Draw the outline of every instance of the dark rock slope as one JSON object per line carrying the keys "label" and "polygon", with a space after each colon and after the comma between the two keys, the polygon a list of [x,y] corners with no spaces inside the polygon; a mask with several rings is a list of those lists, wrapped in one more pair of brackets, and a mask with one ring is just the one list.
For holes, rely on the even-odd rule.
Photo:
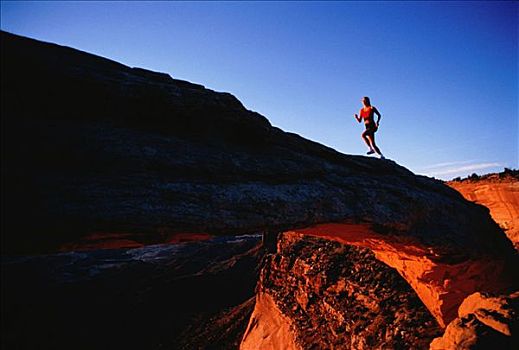
{"label": "dark rock slope", "polygon": [[264,231],[277,231],[327,222],[348,221],[367,223],[379,233],[413,237],[429,246],[439,247],[456,259],[461,255],[479,253],[507,255],[511,247],[499,234],[500,230],[490,218],[487,210],[466,201],[455,191],[432,179],[417,176],[391,161],[341,154],[332,149],[271,126],[266,118],[246,109],[233,95],[213,91],[185,81],[173,79],[167,74],[129,67],[107,59],[66,47],[1,32],[1,78],[2,146],[3,223],[2,248],[4,252],[49,251],[93,232],[136,233],[141,241],[155,243],[174,232],[199,232],[213,234],[229,234]]}

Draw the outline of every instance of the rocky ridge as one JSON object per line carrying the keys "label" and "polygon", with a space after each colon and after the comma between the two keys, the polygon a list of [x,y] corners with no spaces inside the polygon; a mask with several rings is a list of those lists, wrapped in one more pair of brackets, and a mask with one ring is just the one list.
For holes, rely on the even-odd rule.
{"label": "rocky ridge", "polygon": [[[271,126],[266,118],[245,108],[234,96],[209,90],[199,85],[173,79],[166,74],[131,68],[110,60],[69,48],[37,41],[2,32],[2,113],[4,148],[4,201],[8,201],[3,249],[12,251],[42,247],[49,249],[93,232],[142,233],[153,243],[174,232],[220,234],[286,230],[315,224],[348,220],[366,224],[385,235],[411,237],[449,253],[454,260],[472,254],[494,254],[508,249],[507,243],[496,237],[499,230],[483,208],[465,201],[455,192],[438,181],[416,175],[391,161],[342,154],[332,149]],[[23,246],[27,240],[35,247]]]}

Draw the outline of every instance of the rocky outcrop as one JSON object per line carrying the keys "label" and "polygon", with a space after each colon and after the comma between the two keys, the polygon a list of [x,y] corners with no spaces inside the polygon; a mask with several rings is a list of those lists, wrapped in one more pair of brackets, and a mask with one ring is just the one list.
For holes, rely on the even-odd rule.
{"label": "rocky outcrop", "polygon": [[276,304],[276,302],[270,294],[259,290],[256,296],[255,301],[255,306],[240,346],[240,350],[278,349],[297,350],[301,350],[304,348],[296,343],[295,326],[291,319],[282,312]]}
{"label": "rocky outcrop", "polygon": [[73,49],[37,41],[2,32],[2,112],[4,147],[4,171],[6,215],[3,250],[50,249],[94,232],[143,233],[153,243],[174,232],[212,234],[281,231],[320,223],[350,221],[368,224],[382,234],[409,237],[422,241],[425,245],[440,247],[457,258],[473,254],[500,254],[508,249],[507,243],[497,237],[498,228],[483,209],[465,201],[455,192],[438,181],[418,176],[390,161],[342,154],[324,146],[271,126],[266,118],[246,109],[233,95],[213,91],[198,85],[174,79],[165,74],[127,67],[119,63]]}
{"label": "rocky outcrop", "polygon": [[223,311],[209,318],[203,319],[199,318],[188,327],[177,339],[175,349],[183,350],[202,349],[238,349],[246,326],[255,305],[255,297],[251,298],[239,305]]}
{"label": "rocky outcrop", "polygon": [[350,245],[368,248],[375,253],[376,258],[397,270],[413,288],[435,318],[440,326],[444,327],[456,317],[457,308],[464,299],[475,291],[499,292],[516,288],[515,272],[512,266],[514,262],[489,257],[484,254],[478,257],[460,259],[436,247],[428,246],[410,237],[392,237],[378,233],[367,225],[337,223],[320,225],[292,231],[308,235],[320,237]]}
{"label": "rocky outcrop", "polygon": [[431,315],[415,293],[396,271],[377,260],[370,250],[294,233],[285,233],[280,236],[276,253],[268,256],[262,270],[257,288],[256,305],[239,349],[393,349],[406,348],[421,349],[426,348],[434,337],[440,334],[440,329]]}
{"label": "rocky outcrop", "polygon": [[489,208],[491,216],[502,228],[517,250],[519,250],[519,173],[510,171],[497,174],[492,174],[484,177],[473,179],[469,178],[462,181],[451,181],[446,184],[460,192],[466,199],[483,205]]}
{"label": "rocky outcrop", "polygon": [[[408,286],[400,275],[380,261],[384,261],[391,266],[391,259],[387,259],[389,248],[380,255],[374,239],[357,235],[357,242],[350,238],[347,244],[334,243],[341,237],[329,229],[331,235],[320,238],[312,238],[308,231],[303,233],[287,232],[279,235],[276,254],[269,255],[263,266],[257,288],[256,305],[239,349],[303,349],[322,348],[345,349],[388,349],[409,348],[424,349],[429,347],[433,350],[516,348],[518,343],[519,308],[517,291],[509,296],[494,297],[487,293],[475,293],[465,298],[441,337],[432,339],[441,333],[441,327],[448,318],[440,318],[436,312],[450,302],[452,308],[461,304],[453,300],[464,293],[456,293],[447,287],[436,295],[436,304],[422,294],[428,282],[431,290],[435,288],[434,278],[428,278],[427,272]],[[478,278],[491,274],[483,265],[468,268],[462,264],[447,267],[453,280],[456,274],[470,276],[465,293],[471,289],[488,289],[485,281],[479,283]],[[413,270],[420,262],[409,259],[408,266],[399,266],[395,269],[408,281]],[[432,264],[424,258],[421,263],[436,273],[445,266]],[[443,277],[446,286],[456,285]],[[362,241],[372,242],[368,245],[358,244]],[[415,283],[422,284],[422,288],[417,288]],[[398,261],[406,261],[401,255]],[[438,309],[430,308],[434,304]]]}
{"label": "rocky outcrop", "polygon": [[458,312],[458,317],[448,325],[443,336],[435,339],[430,346],[430,350],[457,350],[480,349],[517,349],[519,345],[519,292],[515,292],[510,295],[492,296],[487,294],[475,293],[466,298],[460,306]]}

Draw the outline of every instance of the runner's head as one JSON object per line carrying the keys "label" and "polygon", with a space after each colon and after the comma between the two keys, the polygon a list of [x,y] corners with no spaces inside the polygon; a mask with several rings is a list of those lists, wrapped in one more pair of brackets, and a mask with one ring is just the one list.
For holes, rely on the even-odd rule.
{"label": "runner's head", "polygon": [[365,96],[362,98],[362,102],[366,107],[371,106],[370,100],[369,97]]}

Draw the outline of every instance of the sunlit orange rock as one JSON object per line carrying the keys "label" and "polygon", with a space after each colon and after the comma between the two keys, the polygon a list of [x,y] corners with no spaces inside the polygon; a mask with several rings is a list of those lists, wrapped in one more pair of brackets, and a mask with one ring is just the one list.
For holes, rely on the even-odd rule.
{"label": "sunlit orange rock", "polygon": [[433,340],[430,346],[430,350],[462,350],[490,348],[495,349],[517,349],[519,346],[519,292],[515,292],[509,295],[504,295],[494,296],[483,293],[475,293],[466,298],[458,309],[458,317],[449,324],[446,329],[444,335]]}
{"label": "sunlit orange rock", "polygon": [[436,337],[441,334],[441,329],[415,292],[396,271],[378,260],[369,249],[345,245],[334,241],[293,232],[286,232],[279,236],[276,252],[267,256],[264,262],[257,288],[256,308],[242,342],[242,348],[263,349],[276,349],[293,348],[294,344],[303,349],[390,349],[409,348],[424,349]]}
{"label": "sunlit orange rock", "polygon": [[295,336],[291,329],[292,321],[280,311],[272,297],[267,293],[261,292],[256,295],[256,304],[243,338],[240,348],[242,350],[261,350],[265,349],[276,350],[301,350],[303,349],[294,342]]}
{"label": "sunlit orange rock", "polygon": [[447,184],[461,193],[466,199],[485,206],[489,209],[492,217],[503,229],[507,236],[513,243],[516,249],[519,250],[519,178],[512,176],[505,176],[497,174],[476,180],[450,181]]}
{"label": "sunlit orange rock", "polygon": [[319,225],[294,231],[302,234],[317,236],[347,244],[368,248],[372,250],[378,259],[397,270],[415,290],[421,299],[437,320],[440,325],[444,327],[455,318],[458,307],[465,298],[476,291],[489,291],[496,292],[507,290],[515,282],[505,267],[507,261],[494,257],[482,255],[478,258],[470,258],[460,261],[451,261],[449,255],[433,248],[425,246],[417,240],[406,237],[399,237],[377,233],[368,225],[352,224],[348,223],[340,224],[335,223]]}
{"label": "sunlit orange rock", "polygon": [[459,317],[465,317],[472,313],[483,323],[508,336],[511,336],[513,331],[514,326],[513,321],[517,323],[519,315],[517,307],[519,300],[519,291],[517,291],[508,296],[494,296],[478,292],[473,294],[466,298],[460,306],[458,312]]}

